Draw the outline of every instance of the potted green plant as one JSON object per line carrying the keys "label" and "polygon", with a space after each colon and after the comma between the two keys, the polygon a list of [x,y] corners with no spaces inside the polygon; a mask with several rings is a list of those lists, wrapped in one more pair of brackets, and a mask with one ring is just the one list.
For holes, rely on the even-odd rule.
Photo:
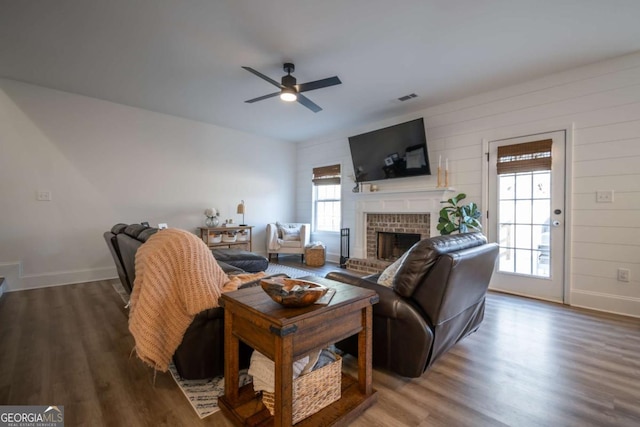
{"label": "potted green plant", "polygon": [[441,203],[448,204],[440,210],[437,230],[443,235],[448,235],[455,232],[464,233],[472,231],[482,231],[482,226],[478,219],[481,217],[481,213],[476,203],[472,202],[464,205],[459,205],[459,202],[466,198],[466,194],[461,193]]}

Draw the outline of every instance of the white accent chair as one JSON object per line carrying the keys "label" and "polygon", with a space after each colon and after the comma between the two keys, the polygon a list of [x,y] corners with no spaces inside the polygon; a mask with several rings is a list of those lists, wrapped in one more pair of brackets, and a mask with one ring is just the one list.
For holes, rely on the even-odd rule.
{"label": "white accent chair", "polygon": [[275,254],[277,259],[278,254],[300,254],[303,262],[305,247],[310,241],[310,234],[311,228],[310,224],[302,223],[269,223],[267,226],[267,250],[269,261],[271,260],[271,255]]}

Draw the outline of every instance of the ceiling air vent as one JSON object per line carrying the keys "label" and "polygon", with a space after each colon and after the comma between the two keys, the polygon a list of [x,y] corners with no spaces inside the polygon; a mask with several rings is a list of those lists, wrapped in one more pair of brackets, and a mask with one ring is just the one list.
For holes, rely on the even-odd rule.
{"label": "ceiling air vent", "polygon": [[406,95],[399,98],[397,99],[402,102],[407,101],[413,98],[415,98],[418,96],[414,93],[413,93]]}

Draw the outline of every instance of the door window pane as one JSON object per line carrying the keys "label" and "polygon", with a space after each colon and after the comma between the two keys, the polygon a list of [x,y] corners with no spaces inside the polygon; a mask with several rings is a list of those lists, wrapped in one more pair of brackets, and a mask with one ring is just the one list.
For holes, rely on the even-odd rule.
{"label": "door window pane", "polygon": [[515,264],[515,272],[517,273],[531,275],[532,262],[531,261],[532,251],[523,249],[515,249],[515,256],[516,257]]}
{"label": "door window pane", "polygon": [[533,198],[550,198],[550,171],[545,171],[533,174]]}
{"label": "door window pane", "polygon": [[519,224],[531,224],[532,214],[531,210],[532,200],[516,200],[516,211],[515,222]]}
{"label": "door window pane", "polygon": [[532,219],[532,223],[537,224],[548,224],[550,220],[550,199],[542,199],[540,200],[533,200]]}
{"label": "door window pane", "polygon": [[515,223],[515,201],[500,201],[499,223]]}
{"label": "door window pane", "polygon": [[532,249],[541,249],[542,244],[547,247],[549,246],[549,225],[532,225]]}
{"label": "door window pane", "polygon": [[499,245],[502,247],[506,247],[513,248],[515,245],[515,237],[514,228],[513,224],[499,224]]}
{"label": "door window pane", "polygon": [[520,173],[516,175],[516,199],[530,199],[532,196],[532,177],[531,173]]}
{"label": "door window pane", "polygon": [[514,249],[500,248],[499,263],[499,271],[510,272],[512,273],[515,272],[514,263],[515,258],[514,253]]}
{"label": "door window pane", "polygon": [[545,251],[533,251],[533,274],[538,276],[545,277],[550,277],[550,267],[549,250]]}
{"label": "door window pane", "polygon": [[531,249],[531,225],[515,225],[515,247],[525,249]]}
{"label": "door window pane", "polygon": [[508,175],[501,175],[498,177],[499,181],[499,196],[500,200],[509,199],[515,199],[515,177],[512,173]]}

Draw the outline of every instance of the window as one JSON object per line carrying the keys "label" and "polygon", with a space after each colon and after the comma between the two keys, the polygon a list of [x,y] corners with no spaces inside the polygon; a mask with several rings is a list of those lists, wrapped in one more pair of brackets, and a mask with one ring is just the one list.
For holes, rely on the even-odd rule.
{"label": "window", "polygon": [[332,165],[313,169],[313,191],[314,213],[314,231],[339,232],[341,224],[341,190],[340,165]]}

